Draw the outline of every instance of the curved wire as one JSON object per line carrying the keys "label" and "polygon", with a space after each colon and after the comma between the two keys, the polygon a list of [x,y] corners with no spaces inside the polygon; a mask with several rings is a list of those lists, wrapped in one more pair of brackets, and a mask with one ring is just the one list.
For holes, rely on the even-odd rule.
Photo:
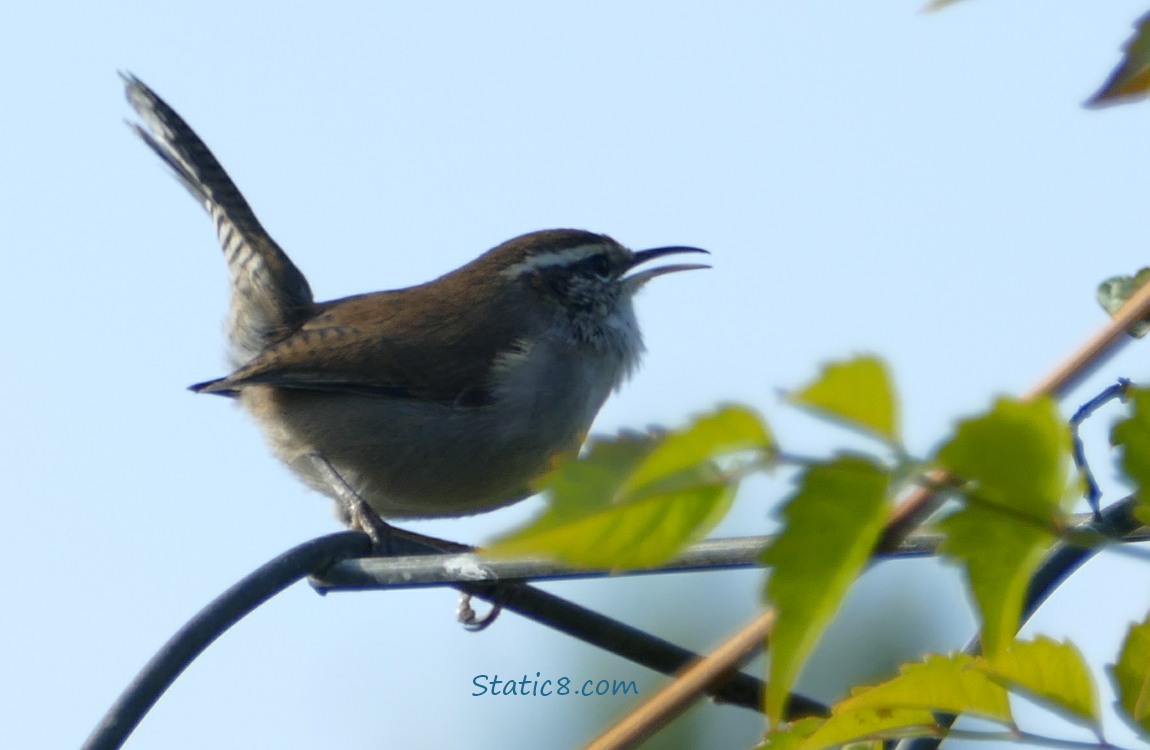
{"label": "curved wire", "polygon": [[142,669],[103,717],[83,746],[83,750],[114,750],[122,745],[144,716],[189,664],[225,631],[261,604],[297,581],[340,560],[371,554],[371,539],[359,532],[341,532],[305,542],[279,555],[247,576],[208,604],[181,628]]}
{"label": "curved wire", "polygon": [[[305,577],[319,574],[343,560],[368,556],[373,550],[371,539],[363,532],[349,531],[321,537],[299,545],[274,558],[214,599],[173,635],[137,675],[109,709],[82,746],[82,750],[118,750],[156,702],[195,658],[235,623],[276,594]],[[694,652],[523,583],[459,582],[453,587],[494,603],[523,616],[667,675],[700,657]],[[744,673],[736,673],[711,691],[716,701],[761,710],[765,687],[762,681]],[[399,554],[425,554],[465,549],[462,545],[397,530],[390,542]],[[797,695],[791,697],[787,713],[792,716],[826,714],[824,705]]]}

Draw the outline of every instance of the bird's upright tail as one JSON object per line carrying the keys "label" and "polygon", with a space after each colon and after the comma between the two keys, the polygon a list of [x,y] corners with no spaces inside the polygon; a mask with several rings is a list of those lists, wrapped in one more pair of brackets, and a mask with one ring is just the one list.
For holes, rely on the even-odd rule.
{"label": "bird's upright tail", "polygon": [[267,346],[294,330],[311,314],[314,308],[313,296],[304,276],[261,225],[248,203],[209,149],[180,116],[146,85],[130,74],[123,74],[128,100],[147,128],[131,123],[131,127],[158,156],[172,169],[176,176],[211,215],[227,262],[231,281],[231,304],[227,327],[230,354],[236,367],[248,362]]}

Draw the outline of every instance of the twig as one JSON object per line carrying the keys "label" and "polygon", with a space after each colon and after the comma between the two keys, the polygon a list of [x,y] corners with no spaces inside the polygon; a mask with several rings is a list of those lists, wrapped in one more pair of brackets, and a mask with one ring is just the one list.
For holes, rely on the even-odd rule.
{"label": "twig", "polygon": [[1073,445],[1073,456],[1075,465],[1081,474],[1086,485],[1085,497],[1095,516],[1095,520],[1101,522],[1100,504],[1101,492],[1085,455],[1085,449],[1079,431],[1080,425],[1098,409],[1116,398],[1125,401],[1132,382],[1125,378],[1119,378],[1116,384],[1110,386],[1081,406],[1069,420]]}

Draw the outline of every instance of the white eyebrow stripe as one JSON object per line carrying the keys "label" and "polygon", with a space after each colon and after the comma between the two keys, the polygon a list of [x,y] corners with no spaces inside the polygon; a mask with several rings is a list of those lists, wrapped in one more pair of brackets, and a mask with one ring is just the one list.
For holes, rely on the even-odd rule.
{"label": "white eyebrow stripe", "polygon": [[587,244],[561,250],[534,255],[508,267],[500,272],[502,276],[517,277],[528,272],[541,268],[568,265],[585,259],[603,251],[604,247],[599,244]]}

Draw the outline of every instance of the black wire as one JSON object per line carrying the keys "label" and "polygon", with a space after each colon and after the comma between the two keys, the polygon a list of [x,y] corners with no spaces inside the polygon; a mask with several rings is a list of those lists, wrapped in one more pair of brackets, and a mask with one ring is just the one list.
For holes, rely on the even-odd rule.
{"label": "black wire", "polygon": [[[348,531],[321,537],[295,547],[269,561],[216,598],[193,617],[146,664],[102,718],[83,746],[83,750],[118,750],[148,712],[190,663],[231,626],[276,594],[305,577],[318,573],[343,560],[371,555],[372,541],[365,533]],[[454,587],[662,673],[672,674],[700,657],[693,652],[548,593],[522,583],[460,583]],[[708,691],[718,701],[762,711],[765,687],[761,680],[740,672]],[[463,549],[462,545],[444,542],[436,546],[410,537],[394,537],[388,541],[397,554],[425,554],[442,552],[444,548]],[[788,716],[826,715],[826,706],[801,696],[792,696],[788,706]]]}
{"label": "black wire", "polygon": [[[503,608],[666,675],[672,675],[700,658],[698,654],[618,621],[526,584],[503,584],[455,584],[457,589],[489,601],[499,603]],[[706,690],[715,701],[739,706],[760,712],[764,710],[766,685],[762,680],[737,671],[723,682]],[[787,720],[813,715],[826,716],[828,711],[825,705],[800,695],[791,694],[785,712]]]}
{"label": "black wire", "polygon": [[[449,585],[454,588],[663,674],[671,676],[701,657],[696,653],[614,619],[522,582],[503,581],[499,582],[456,582]],[[720,684],[712,686],[707,691],[716,702],[734,705],[760,712],[764,711],[766,686],[762,680],[742,672],[736,672]],[[423,555],[474,551],[472,547],[393,528],[387,543],[392,555]],[[785,710],[786,719],[794,719],[814,715],[825,716],[829,712],[825,705],[801,695],[791,695]],[[313,581],[313,585],[323,592],[323,582]]]}
{"label": "black wire", "polygon": [[113,750],[120,748],[145,715],[188,665],[208,646],[230,627],[265,601],[302,578],[339,560],[371,554],[371,543],[367,536],[358,532],[343,532],[318,538],[297,546],[271,560],[233,586],[200,611],[173,636],[144,667],[100,721],[83,746],[83,750]]}
{"label": "black wire", "polygon": [[[121,747],[140,721],[189,664],[229,628],[268,599],[304,577],[318,573],[343,560],[371,555],[373,543],[365,533],[348,531],[305,542],[272,559],[211,602],[174,635],[142,669],[100,721],[83,746],[83,750],[115,750]],[[453,587],[659,672],[673,674],[700,657],[694,652],[523,583],[456,583]],[[1102,547],[1079,548],[1063,543],[1050,555],[1032,579],[1024,607],[1023,624],[1062,581]],[[716,701],[762,711],[765,683],[740,671],[708,691]],[[1134,501],[1129,498],[1104,510],[1102,523],[1093,525],[1102,535],[1118,537],[1140,527],[1132,512]],[[396,554],[431,554],[468,549],[460,545],[439,540],[400,537],[389,540]],[[826,706],[800,695],[791,695],[786,712],[788,719],[828,713]],[[905,750],[934,750],[941,740],[934,738],[919,738],[905,743]],[[977,640],[967,647],[977,651]]]}

